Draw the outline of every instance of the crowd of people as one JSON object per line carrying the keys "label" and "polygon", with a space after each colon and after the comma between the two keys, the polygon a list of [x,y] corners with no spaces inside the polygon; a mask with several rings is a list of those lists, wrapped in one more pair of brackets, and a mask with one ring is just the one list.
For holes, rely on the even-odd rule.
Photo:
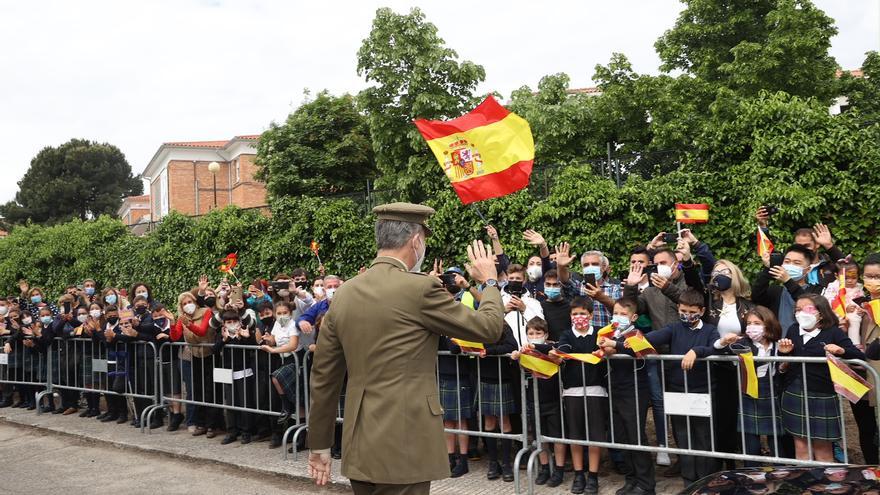
{"label": "crowd of people", "polygon": [[[671,447],[666,429],[670,425],[675,447],[719,452],[715,457],[679,455],[674,465],[668,454],[620,448],[608,451],[615,469],[627,477],[620,494],[655,493],[655,463],[688,483],[735,464],[725,452],[828,462],[842,461],[838,448],[843,433],[838,398],[825,363],[800,366],[763,362],[757,364],[758,398],[741,393],[735,364],[698,359],[750,350],[754,356],[837,356],[844,359],[880,359],[880,327],[865,305],[880,296],[880,254],[871,254],[859,263],[836,246],[829,229],[821,224],[795,231],[793,239],[769,232],[770,212],[762,207],[756,214],[758,225],[782,249],[762,257],[763,268],[749,281],[735,262],[714,257],[711,248],[690,230],[658,234],[632,250],[627,274],[615,279],[608,258],[599,250],[585,250],[578,258],[565,241],[551,247],[539,233],[528,229],[522,236],[537,252],[520,264],[508,258],[493,226],[486,227],[496,258],[505,313],[503,338],[484,344],[480,354],[445,336],[439,338],[437,374],[445,427],[459,432],[446,435],[451,477],[468,475],[468,461],[488,456],[487,479],[513,481],[513,439],[462,434],[467,431],[516,432],[522,414],[550,438]],[[334,275],[310,277],[303,268],[245,285],[222,278],[215,286],[203,275],[191,289],[179,294],[173,307],[156,300],[150,285],[135,282],[130,288],[102,287],[91,278],[71,285],[54,301],[40,288],[21,281],[19,295],[0,299],[0,337],[8,354],[0,407],[18,407],[136,426],[160,386],[167,408],[143,427],[187,430],[211,438],[225,431],[221,444],[267,440],[270,448],[279,448],[286,423],[305,412],[308,353],[314,352],[322,322],[343,279]],[[544,446],[535,483],[554,487],[563,484],[567,461],[574,472],[571,493],[598,493],[602,448],[558,443]],[[559,373],[548,379],[528,379],[525,404],[521,399],[519,359],[536,351],[549,356],[595,354],[641,356],[626,341],[635,329],[660,353],[684,356],[678,361],[612,359],[597,366],[564,360]],[[481,287],[470,282],[467,268],[446,267],[437,259],[429,276],[437,276],[450,297],[473,309],[480,305]],[[851,406],[865,463],[878,464],[874,392]],[[712,417],[664,415],[664,392],[712,393]],[[49,372],[60,378],[59,401],[47,394],[42,405],[35,402],[40,386],[9,382],[43,382]],[[58,369],[47,370],[45,355],[67,340],[90,342],[90,346],[62,346]],[[116,366],[93,371],[92,358],[101,355]],[[845,316],[837,315],[830,304],[844,292]],[[214,382],[217,367],[233,370],[229,382]],[[163,365],[157,378],[142,364],[158,361]],[[653,415],[654,439],[647,436],[648,409]],[[341,429],[331,455],[341,457]],[[133,415],[125,394],[133,397]],[[599,335],[610,324],[614,332]]]}

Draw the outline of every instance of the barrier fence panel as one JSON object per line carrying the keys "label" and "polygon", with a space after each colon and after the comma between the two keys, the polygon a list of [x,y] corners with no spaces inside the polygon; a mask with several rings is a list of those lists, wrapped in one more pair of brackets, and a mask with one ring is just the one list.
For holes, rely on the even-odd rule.
{"label": "barrier fence panel", "polygon": [[20,400],[27,400],[27,396],[33,400],[39,412],[39,401],[45,393],[51,392],[51,384],[48,379],[51,367],[50,360],[45,351],[39,343],[37,338],[30,336],[15,338],[11,336],[0,337],[0,379],[0,383],[15,387],[19,390]]}
{"label": "barrier fence panel", "polygon": [[[168,407],[173,403],[193,405],[197,425],[208,428],[226,423],[228,433],[257,433],[264,425],[259,421],[274,421],[283,415],[278,389],[294,396],[288,398],[294,405],[289,418],[295,428],[304,424],[305,416],[300,413],[301,389],[299,358],[295,352],[286,357],[265,352],[259,346],[227,344],[220,348],[212,344],[189,344],[184,342],[162,343],[159,349],[157,365],[159,380],[160,399],[157,405],[148,411],[147,422],[158,410]],[[218,411],[225,411],[225,421],[221,421]]]}
{"label": "barrier fence panel", "polygon": [[[533,428],[536,448],[531,454],[527,463],[528,493],[534,493],[534,460],[551,444],[567,446],[600,447],[635,452],[677,454],[684,470],[686,464],[699,473],[723,470],[720,460],[737,460],[758,465],[776,464],[810,466],[844,465],[848,463],[847,436],[844,406],[845,398],[832,393],[813,405],[818,411],[810,411],[810,400],[801,400],[803,436],[806,440],[807,455],[799,460],[794,453],[792,436],[784,428],[781,420],[782,396],[787,393],[786,404],[795,404],[800,392],[799,385],[807,382],[809,366],[827,366],[825,357],[753,357],[759,384],[758,400],[743,395],[741,365],[738,356],[713,356],[697,360],[691,371],[681,371],[682,355],[653,355],[640,359],[616,354],[595,365],[568,360],[550,380],[560,388],[557,403],[542,403],[539,398],[540,379],[529,376],[534,414]],[[644,396],[650,390],[640,385],[640,375],[649,361],[660,362],[666,437],[665,445],[650,446],[645,430],[648,402]],[[583,383],[591,372],[602,371],[606,397],[601,397],[603,391],[589,386],[583,389],[562,387],[562,369],[578,366]],[[815,459],[812,442],[838,438],[844,457],[842,462]],[[611,380],[611,364],[616,367],[632,365],[633,380],[631,386],[622,387]],[[732,397],[739,407],[735,425],[719,424],[719,418],[732,411],[719,411],[718,404]],[[539,420],[549,409],[560,412],[561,431],[547,433]],[[844,360],[847,364],[872,376],[878,384],[878,373],[862,360]],[[720,389],[718,376],[727,372],[736,377],[728,389]],[[719,449],[719,441],[736,440],[734,448]],[[762,455],[762,437],[766,437],[770,455]],[[811,422],[822,428],[821,432],[812,431]],[[876,419],[880,424],[880,408],[875,408]],[[815,394],[815,385],[807,384],[811,394]],[[620,425],[631,426],[635,427],[621,432]],[[669,439],[670,425],[675,448]],[[595,431],[604,426],[606,431]],[[641,383],[648,381],[642,375]],[[867,393],[876,395],[876,389]]]}
{"label": "barrier fence panel", "polygon": [[147,411],[158,403],[158,369],[156,363],[157,348],[153,342],[141,341],[114,342],[78,337],[68,338],[56,337],[47,351],[51,361],[50,383],[53,390],[59,390],[63,397],[68,392],[74,392],[72,401],[78,402],[79,393],[90,394],[104,394],[106,398],[115,397],[123,397],[122,407],[128,409],[127,398],[133,399],[135,415],[143,428]]}

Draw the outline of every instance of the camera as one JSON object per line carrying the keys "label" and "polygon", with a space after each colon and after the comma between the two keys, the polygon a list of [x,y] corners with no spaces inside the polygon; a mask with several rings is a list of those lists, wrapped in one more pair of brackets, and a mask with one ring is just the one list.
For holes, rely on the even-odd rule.
{"label": "camera", "polygon": [[506,287],[505,286],[505,291],[509,294],[513,296],[519,297],[521,298],[525,293],[525,289],[522,282],[518,281],[509,281]]}
{"label": "camera", "polygon": [[296,281],[295,284],[296,287],[302,290],[307,290],[309,287],[309,282],[307,281]]}
{"label": "camera", "polygon": [[663,236],[663,241],[667,244],[675,244],[677,243],[679,238],[677,233],[665,233]]}
{"label": "camera", "polygon": [[289,287],[289,282],[287,281],[273,281],[269,283],[273,290],[276,294],[280,291],[283,290],[287,290]]}
{"label": "camera", "polygon": [[778,207],[777,207],[773,205],[764,205],[762,207],[767,215],[771,216],[778,213],[779,211]]}
{"label": "camera", "polygon": [[452,294],[456,294],[460,291],[455,281],[455,273],[445,273],[440,275],[440,278],[444,287],[449,292]]}

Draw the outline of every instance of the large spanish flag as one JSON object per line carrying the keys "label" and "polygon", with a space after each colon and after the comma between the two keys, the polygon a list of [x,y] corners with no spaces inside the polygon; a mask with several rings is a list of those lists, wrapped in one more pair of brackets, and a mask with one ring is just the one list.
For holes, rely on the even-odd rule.
{"label": "large spanish flag", "polygon": [[465,204],[510,194],[528,186],[534,158],[534,142],[528,122],[503,107],[490,95],[472,111],[460,117],[447,121],[433,121],[418,119],[414,122],[443,169],[460,199]]}
{"label": "large spanish flag", "polygon": [[676,222],[691,224],[703,223],[707,223],[709,218],[709,204],[675,204],[676,216]]}

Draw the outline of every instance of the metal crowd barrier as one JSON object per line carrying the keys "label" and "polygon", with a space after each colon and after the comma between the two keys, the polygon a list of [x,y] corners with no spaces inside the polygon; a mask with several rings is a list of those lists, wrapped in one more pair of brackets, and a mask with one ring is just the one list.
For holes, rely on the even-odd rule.
{"label": "metal crowd barrier", "polygon": [[26,346],[23,340],[17,340],[9,336],[2,336],[0,340],[0,350],[1,352],[7,343],[12,348],[10,353],[0,352],[0,382],[6,385],[24,387],[45,387],[43,391],[34,391],[34,400],[37,405],[37,411],[39,411],[39,402],[46,393],[50,393],[52,386],[48,379],[51,368],[51,361],[47,355],[45,349],[40,348],[38,343],[33,347]]}
{"label": "metal crowd barrier", "polygon": [[[771,412],[776,419],[772,421],[772,439],[774,456],[746,454],[746,443],[742,402],[740,366],[737,356],[711,356],[697,360],[707,362],[733,362],[737,368],[737,384],[735,390],[718,390],[710,385],[707,392],[690,392],[688,385],[688,372],[684,373],[684,399],[694,399],[694,415],[685,415],[687,428],[687,445],[692,447],[691,434],[691,417],[703,417],[709,419],[710,450],[702,450],[691,448],[671,447],[669,416],[684,416],[670,413],[668,407],[664,407],[664,416],[666,423],[666,446],[651,446],[643,436],[643,425],[639,424],[639,387],[635,386],[635,410],[637,440],[635,444],[617,442],[611,412],[615,389],[608,372],[607,376],[609,441],[589,441],[589,414],[602,414],[606,411],[585,411],[584,426],[586,440],[569,439],[566,427],[560,373],[551,378],[559,383],[560,391],[559,412],[561,416],[562,437],[550,437],[540,430],[541,405],[538,399],[537,383],[532,387],[534,400],[534,448],[527,461],[528,494],[534,494],[534,461],[543,450],[543,445],[556,443],[658,453],[665,452],[672,454],[758,462],[767,465],[774,464],[808,466],[848,465],[846,418],[844,408],[845,398],[838,396],[841,445],[844,456],[843,463],[816,461],[813,456],[812,441],[807,442],[810,461],[780,456],[779,438],[786,433],[781,426],[781,397],[784,390],[778,390],[774,380],[769,380]],[[714,402],[718,394],[735,393],[739,398],[738,432],[730,432],[739,436],[741,453],[724,452],[716,450]],[[805,384],[806,364],[825,364],[827,359],[820,357],[779,357],[754,357],[756,368],[763,363],[789,363],[787,374],[798,372]],[[639,360],[626,355],[613,355],[610,359],[631,361],[633,365],[634,383],[638,383],[637,374],[647,360],[661,361],[661,385],[665,396],[667,390],[663,362],[671,362],[678,366],[684,356],[678,355],[651,355]],[[846,364],[863,368],[874,377],[874,383],[880,384],[880,375],[867,363],[861,360],[843,360]],[[711,365],[707,365],[705,373],[709,384],[713,383]],[[569,361],[564,366],[582,366],[594,366],[585,363]],[[606,372],[610,371],[610,363],[607,359],[595,366],[603,366]],[[807,438],[811,440],[810,421],[805,420]],[[809,404],[805,400],[804,416],[810,418]],[[880,406],[874,410],[880,425]],[[556,467],[549,452],[551,470]],[[870,390],[869,394],[877,394],[877,390]],[[586,451],[583,462],[587,463]],[[528,378],[537,382],[536,378]]]}
{"label": "metal crowd barrier", "polygon": [[156,364],[157,349],[153,342],[141,341],[116,342],[108,343],[102,340],[95,340],[88,338],[68,338],[56,337],[51,348],[47,350],[52,364],[46,394],[50,394],[57,390],[71,390],[86,393],[102,393],[106,395],[115,395],[149,403],[136,407],[141,409],[138,419],[143,429],[147,411],[158,402],[158,370]]}
{"label": "metal crowd barrier", "polygon": [[[159,387],[159,401],[146,411],[146,424],[148,425],[154,413],[169,406],[173,402],[237,412],[277,417],[281,416],[280,404],[272,398],[275,393],[270,367],[259,366],[259,361],[264,360],[269,364],[271,355],[256,346],[228,344],[219,353],[213,352],[214,344],[191,344],[183,342],[167,342],[160,345],[156,364]],[[197,348],[209,348],[211,353],[203,357],[192,356],[193,364],[189,371],[190,383],[194,383],[193,398],[188,400],[183,393],[184,374],[183,358],[177,356],[184,348],[191,351]],[[299,428],[305,424],[305,416],[300,414],[297,406],[290,416],[293,425],[289,429]],[[284,365],[293,364],[299,376],[299,360],[294,352]],[[293,403],[298,404],[301,383],[297,380],[294,386],[296,397],[290,398]],[[176,385],[181,397],[173,397]],[[201,368],[202,376],[196,377],[197,368]],[[198,367],[194,364],[196,360],[202,360]],[[181,384],[172,383],[177,377]]]}

